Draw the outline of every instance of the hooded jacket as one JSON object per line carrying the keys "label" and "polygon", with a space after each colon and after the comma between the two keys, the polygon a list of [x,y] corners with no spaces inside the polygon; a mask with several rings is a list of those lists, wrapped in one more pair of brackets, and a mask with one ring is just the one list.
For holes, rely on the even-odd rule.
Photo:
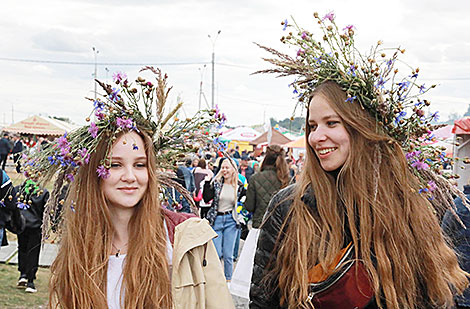
{"label": "hooded jacket", "polygon": [[175,309],[199,309],[234,308],[233,302],[226,283],[224,274],[216,250],[212,241],[217,235],[209,225],[207,220],[169,212],[165,210],[165,220],[167,224],[170,240],[173,244],[172,273],[172,292]]}

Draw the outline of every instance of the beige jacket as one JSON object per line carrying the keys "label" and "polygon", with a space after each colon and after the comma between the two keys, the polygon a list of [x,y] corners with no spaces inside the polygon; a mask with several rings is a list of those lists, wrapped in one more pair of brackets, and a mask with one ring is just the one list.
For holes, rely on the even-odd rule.
{"label": "beige jacket", "polygon": [[172,273],[172,291],[175,309],[220,309],[228,309],[235,308],[227,286],[221,264],[214,245],[212,241],[217,235],[213,230],[205,219],[193,218],[189,218],[175,227]]}

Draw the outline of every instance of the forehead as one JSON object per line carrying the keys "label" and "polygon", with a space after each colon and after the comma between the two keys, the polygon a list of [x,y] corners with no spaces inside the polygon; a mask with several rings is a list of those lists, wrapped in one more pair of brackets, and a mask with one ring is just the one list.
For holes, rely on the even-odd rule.
{"label": "forehead", "polygon": [[224,160],[222,163],[222,167],[225,167],[223,166],[228,167],[232,167],[232,165],[228,160],[228,159]]}
{"label": "forehead", "polygon": [[325,118],[338,117],[340,116],[334,111],[329,102],[323,95],[318,94],[314,96],[310,102],[309,107],[309,121],[318,121]]}
{"label": "forehead", "polygon": [[112,156],[117,156],[125,158],[129,158],[146,156],[144,141],[140,135],[133,131],[126,133],[117,138],[112,148]]}

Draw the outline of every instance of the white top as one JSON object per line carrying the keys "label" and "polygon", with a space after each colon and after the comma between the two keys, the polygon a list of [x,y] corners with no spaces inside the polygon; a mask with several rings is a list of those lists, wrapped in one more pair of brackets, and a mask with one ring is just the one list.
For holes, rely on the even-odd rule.
{"label": "white top", "polygon": [[[121,254],[117,256],[113,255],[109,256],[107,275],[107,301],[109,309],[120,309],[124,307],[120,305],[124,303],[124,290],[120,298],[122,283],[122,274],[126,257],[126,254]],[[167,226],[164,220],[164,227],[166,232],[167,248],[167,255],[168,263],[171,270],[173,249],[169,238]]]}
{"label": "white top", "polygon": [[222,187],[221,192],[219,197],[218,212],[224,212],[231,211],[236,203],[236,190],[234,186],[227,184],[224,183]]}

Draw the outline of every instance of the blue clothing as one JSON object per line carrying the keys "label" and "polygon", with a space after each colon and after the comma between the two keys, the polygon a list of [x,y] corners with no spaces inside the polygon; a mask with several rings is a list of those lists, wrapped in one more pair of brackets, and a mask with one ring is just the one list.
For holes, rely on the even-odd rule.
{"label": "blue clothing", "polygon": [[[449,236],[458,254],[460,267],[466,272],[470,272],[470,211],[463,203],[462,199],[459,197],[454,200],[456,208],[456,213],[464,225],[465,228],[460,224],[449,209],[444,216],[441,226],[445,234]],[[456,303],[460,306],[466,307],[470,307],[470,288],[467,288],[462,295],[457,295],[455,298]],[[464,186],[464,192],[470,201],[470,186]]]}
{"label": "blue clothing", "polygon": [[235,241],[237,236],[237,224],[233,218],[231,213],[228,213],[224,215],[217,215],[213,227],[214,231],[218,234],[218,237],[214,238],[213,241],[220,259],[223,255],[224,267],[224,273],[227,280],[231,280],[232,276],[233,268],[233,254],[235,245]]}

